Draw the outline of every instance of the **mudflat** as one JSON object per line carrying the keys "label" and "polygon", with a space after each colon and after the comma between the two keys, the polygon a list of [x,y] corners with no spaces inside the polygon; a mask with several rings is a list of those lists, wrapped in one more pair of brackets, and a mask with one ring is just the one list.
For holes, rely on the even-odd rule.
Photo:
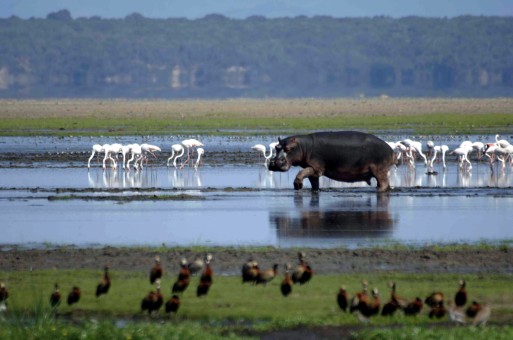
{"label": "mudflat", "polygon": [[218,275],[239,275],[242,264],[249,258],[256,260],[264,267],[271,266],[274,262],[283,265],[287,263],[296,263],[298,250],[306,252],[308,260],[317,274],[333,274],[383,272],[420,273],[447,273],[476,274],[483,273],[504,274],[513,272],[513,250],[507,247],[462,246],[432,247],[409,249],[323,249],[227,248],[194,249],[180,248],[137,248],[121,247],[85,248],[65,247],[33,249],[4,245],[0,254],[0,271],[17,271],[55,269],[99,269],[106,263],[112,270],[146,272],[151,266],[156,255],[160,256],[163,266],[174,272],[178,270],[181,257],[191,261],[208,253],[212,254],[214,258],[212,265]]}

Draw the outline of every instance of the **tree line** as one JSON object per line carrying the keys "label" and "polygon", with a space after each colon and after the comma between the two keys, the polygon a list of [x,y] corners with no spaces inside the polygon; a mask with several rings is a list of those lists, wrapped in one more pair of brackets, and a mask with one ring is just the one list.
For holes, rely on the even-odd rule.
{"label": "tree line", "polygon": [[453,18],[404,17],[396,19],[388,17],[358,18],[336,18],[325,16],[269,19],[258,15],[242,19],[232,19],[216,14],[193,20],[183,18],[151,19],[135,13],[121,19],[108,19],[97,17],[73,18],[66,9],[41,18],[22,19],[15,17],[0,19],[0,97],[127,97],[150,98],[226,97],[348,97],[367,95],[414,96],[509,96],[513,88],[513,17],[464,16]]}

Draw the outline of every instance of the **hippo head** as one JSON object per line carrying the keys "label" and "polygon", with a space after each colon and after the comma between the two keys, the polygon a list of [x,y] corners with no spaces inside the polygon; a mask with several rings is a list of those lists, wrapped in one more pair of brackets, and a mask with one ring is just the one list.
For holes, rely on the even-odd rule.
{"label": "hippo head", "polygon": [[297,161],[301,159],[302,155],[301,151],[299,147],[299,140],[295,137],[289,137],[282,140],[283,139],[278,138],[278,143],[275,148],[276,150],[276,156],[270,160],[268,168],[271,171],[278,171],[283,172],[288,171],[291,166]]}

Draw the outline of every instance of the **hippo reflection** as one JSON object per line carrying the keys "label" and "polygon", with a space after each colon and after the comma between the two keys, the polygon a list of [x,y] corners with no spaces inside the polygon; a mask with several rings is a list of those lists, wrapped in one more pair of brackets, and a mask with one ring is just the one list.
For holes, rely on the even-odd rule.
{"label": "hippo reflection", "polygon": [[310,238],[317,238],[321,237],[332,238],[381,238],[391,236],[395,222],[390,216],[388,208],[389,197],[380,195],[374,198],[369,197],[359,198],[361,197],[349,198],[345,197],[335,204],[324,207],[319,207],[319,197],[315,195],[311,198],[309,206],[303,206],[303,197],[298,197],[296,203],[297,211],[279,211],[271,212],[270,219],[271,225],[276,226],[278,238],[295,238],[299,237]]}

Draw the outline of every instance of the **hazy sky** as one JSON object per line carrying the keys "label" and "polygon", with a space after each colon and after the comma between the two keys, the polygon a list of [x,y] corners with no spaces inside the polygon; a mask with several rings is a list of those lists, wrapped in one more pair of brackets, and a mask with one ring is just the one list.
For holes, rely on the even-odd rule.
{"label": "hazy sky", "polygon": [[132,13],[137,12],[147,17],[154,18],[185,17],[192,19],[215,13],[234,18],[245,18],[252,15],[262,15],[268,17],[329,15],[336,17],[369,17],[381,15],[399,17],[414,15],[418,16],[439,17],[452,17],[464,15],[513,16],[513,0],[358,0],[208,0],[0,0],[0,17],[5,18],[15,15],[22,18],[37,17],[45,17],[48,13],[57,11],[61,9],[69,9],[73,18],[97,16],[108,18],[121,18]]}

